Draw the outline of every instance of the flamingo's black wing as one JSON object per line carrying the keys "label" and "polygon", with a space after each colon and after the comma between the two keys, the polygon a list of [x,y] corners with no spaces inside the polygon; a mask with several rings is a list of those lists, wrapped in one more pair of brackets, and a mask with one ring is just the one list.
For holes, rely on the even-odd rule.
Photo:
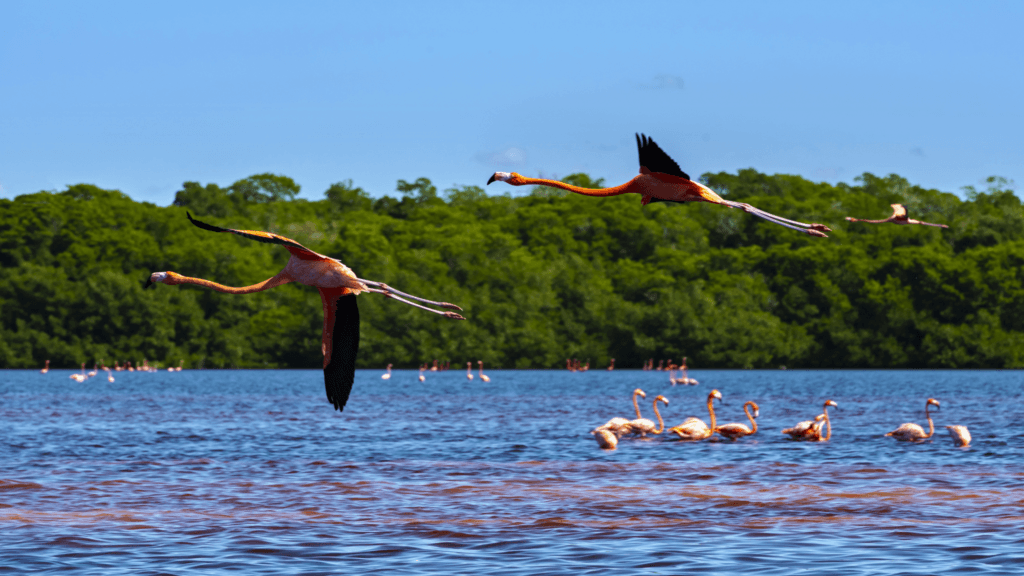
{"label": "flamingo's black wing", "polygon": [[651,139],[642,134],[637,134],[636,137],[638,149],[640,166],[652,172],[662,173],[690,180],[689,176],[681,170],[677,163],[670,157]]}
{"label": "flamingo's black wing", "polygon": [[212,225],[193,219],[188,211],[186,213],[189,220],[196,226],[202,229],[214,232],[227,232],[260,242],[282,245],[291,252],[299,256],[312,256],[322,258],[322,256],[312,251],[293,240],[276,234],[266,232],[258,231],[227,229]]}
{"label": "flamingo's black wing", "polygon": [[329,289],[321,289],[324,306],[325,319],[324,338],[325,354],[328,359],[324,367],[324,380],[328,400],[338,411],[342,411],[347,402],[354,382],[355,366],[359,346],[360,332],[359,327],[360,321],[355,294],[339,295],[340,291]]}

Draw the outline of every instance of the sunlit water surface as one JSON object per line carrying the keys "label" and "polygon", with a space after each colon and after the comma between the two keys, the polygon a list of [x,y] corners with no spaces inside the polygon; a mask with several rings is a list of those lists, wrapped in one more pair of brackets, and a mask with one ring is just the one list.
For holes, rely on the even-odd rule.
{"label": "sunlit water surface", "polygon": [[[932,574],[957,570],[996,574],[1024,573],[1024,435],[1018,419],[1024,378],[1021,372],[692,371],[700,386],[671,387],[664,372],[490,371],[491,382],[467,381],[464,371],[432,373],[420,384],[416,372],[398,371],[386,382],[378,371],[360,371],[346,412],[338,414],[326,403],[320,371],[185,371],[178,373],[115,373],[116,383],[99,376],[77,385],[65,371],[0,371],[0,571],[39,573],[71,570],[99,574],[356,574],[589,574],[737,574]],[[725,395],[718,422],[744,422],[742,402],[754,399],[760,406],[759,433],[739,441],[674,442],[665,437],[622,441],[616,451],[601,451],[588,431],[614,416],[633,417],[629,394],[636,386],[671,399],[662,412],[670,427],[690,415],[708,419],[704,399],[713,387]],[[830,443],[789,442],[779,430],[815,416],[829,397],[839,402]],[[882,435],[905,421],[926,425],[923,408],[928,396],[941,400],[934,439],[919,444],[898,442]],[[955,448],[943,425],[967,424],[975,440],[970,448]]]}

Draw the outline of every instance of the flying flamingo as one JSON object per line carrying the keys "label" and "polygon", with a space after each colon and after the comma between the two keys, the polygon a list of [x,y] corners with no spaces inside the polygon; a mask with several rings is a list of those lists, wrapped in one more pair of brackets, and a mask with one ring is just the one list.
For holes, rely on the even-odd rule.
{"label": "flying flamingo", "polygon": [[815,425],[826,418],[828,405],[835,406],[838,410],[838,406],[833,400],[827,400],[824,405],[824,414],[819,415],[812,421],[803,421],[790,428],[783,429],[781,433],[790,435],[792,439],[799,440],[812,440],[816,439]]}
{"label": "flying flamingo", "polygon": [[[813,430],[809,439],[813,441],[824,441],[826,442],[830,440],[832,431],[831,427],[830,418],[828,412],[828,407],[831,406],[838,410],[838,404],[832,400],[828,400],[824,405],[822,414],[820,415],[824,421],[817,423]],[[823,425],[827,427],[827,433],[823,438],[821,431]]]}
{"label": "flying flamingo", "polygon": [[887,219],[881,220],[870,220],[847,217],[845,219],[851,222],[858,222],[878,224],[881,223],[891,223],[903,225],[911,225],[916,224],[944,228],[948,228],[948,225],[929,223],[920,221],[909,218],[907,210],[905,206],[901,204],[891,204],[894,214]]}
{"label": "flying flamingo", "polygon": [[478,360],[479,376],[482,382],[490,382],[490,378],[482,372],[482,361]]}
{"label": "flying flamingo", "polygon": [[[620,417],[616,417],[611,419],[603,425],[598,427],[591,431],[592,435],[601,430],[609,430],[618,435],[631,433],[630,425],[631,421],[625,418]],[[633,391],[632,400],[637,419],[642,418],[637,399],[638,396],[646,398],[646,395],[642,389],[637,388]]]}
{"label": "flying flamingo", "polygon": [[291,255],[284,269],[273,277],[257,284],[243,287],[229,287],[205,279],[183,276],[173,272],[154,272],[145,286],[153,283],[176,284],[194,284],[229,294],[246,294],[262,291],[291,282],[297,282],[318,288],[323,303],[324,321],[322,336],[322,348],[325,387],[328,401],[340,412],[347,402],[354,381],[355,365],[359,341],[359,318],[355,295],[364,292],[377,293],[427,311],[455,319],[465,319],[455,312],[443,312],[409,301],[413,300],[451,310],[462,310],[458,306],[448,303],[430,301],[395,290],[385,284],[357,278],[352,270],[338,260],[317,253],[290,239],[268,232],[226,229],[196,221],[187,213],[189,219],[196,227],[215,232],[227,232],[262,242],[285,246]]}
{"label": "flying flamingo", "polygon": [[388,364],[387,367],[387,373],[381,376],[382,379],[387,380],[391,378],[391,372],[392,364]]}
{"label": "flying flamingo", "polygon": [[632,433],[639,433],[643,438],[647,433],[656,434],[661,434],[664,430],[664,423],[657,407],[658,402],[662,402],[667,406],[670,402],[663,396],[659,395],[654,399],[653,408],[658,421],[658,426],[655,427],[654,422],[648,419],[639,417],[629,422],[629,431]]}
{"label": "flying flamingo", "polygon": [[891,436],[900,441],[913,441],[926,439],[931,437],[934,433],[934,426],[929,411],[929,406],[934,405],[940,410],[940,402],[930,397],[926,402],[925,411],[929,426],[929,432],[925,434],[922,427],[913,423],[905,423],[895,430],[884,435]]}
{"label": "flying flamingo", "polygon": [[958,425],[948,425],[946,427],[954,441],[955,445],[958,447],[968,447],[972,439],[969,431],[966,426]]}
{"label": "flying flamingo", "polygon": [[525,177],[517,173],[495,172],[487,182],[502,181],[514,186],[539,185],[554,187],[584,195],[603,197],[632,193],[640,194],[643,206],[653,202],[687,202],[696,201],[707,202],[741,209],[756,216],[791,229],[819,237],[828,237],[824,232],[831,230],[822,224],[807,224],[776,216],[747,204],[725,200],[709,188],[691,179],[653,140],[641,134],[636,134],[641,174],[624,184],[612,188],[596,189],[584,188],[554,180]]}
{"label": "flying flamingo", "polygon": [[[740,437],[752,435],[757,432],[757,428],[756,419],[759,415],[759,407],[754,401],[749,401],[744,404],[743,408],[751,424],[751,428],[742,423],[731,423],[716,427],[714,431],[731,440],[735,440]],[[754,412],[752,416],[748,408],[753,407]]]}
{"label": "flying flamingo", "polygon": [[681,424],[667,431],[676,433],[682,440],[700,440],[708,438],[714,433],[716,423],[716,419],[713,407],[713,400],[717,398],[721,403],[723,395],[717,390],[712,390],[709,394],[707,400],[707,406],[710,417],[710,427],[701,420],[695,417],[690,417]]}
{"label": "flying flamingo", "polygon": [[48,358],[45,362],[45,365],[43,369],[41,369],[40,374],[44,374],[48,373],[49,369],[49,362]]}
{"label": "flying flamingo", "polygon": [[471,367],[472,363],[471,362],[467,362],[467,380],[472,381],[474,377],[471,371]]}

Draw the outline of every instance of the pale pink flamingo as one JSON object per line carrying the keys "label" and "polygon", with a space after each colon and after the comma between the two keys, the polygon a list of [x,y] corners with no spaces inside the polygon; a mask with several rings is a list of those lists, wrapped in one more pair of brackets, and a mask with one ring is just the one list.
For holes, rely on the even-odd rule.
{"label": "pale pink flamingo", "polygon": [[483,373],[482,366],[482,361],[478,360],[479,376],[482,382],[490,382],[490,380],[489,376],[488,376]]}
{"label": "pale pink flamingo", "polygon": [[48,359],[45,361],[45,365],[43,369],[41,369],[40,374],[44,374],[48,373],[49,369],[49,365],[50,361]]}
{"label": "pale pink flamingo", "polygon": [[[618,435],[631,433],[630,425],[631,421],[625,418],[620,417],[616,417],[611,419],[603,425],[598,427],[591,431],[592,434],[604,429],[609,430]],[[632,394],[632,400],[637,419],[641,419],[642,417],[638,404],[637,397],[641,397],[646,398],[646,395],[642,389],[636,388]]]}
{"label": "pale pink flamingo", "polygon": [[471,370],[472,370],[472,364],[471,362],[467,362],[467,380],[471,381],[475,378],[474,377]]}
{"label": "pale pink flamingo", "polygon": [[660,401],[667,406],[670,402],[664,396],[658,395],[653,402],[653,407],[658,423],[656,428],[654,422],[648,419],[640,417],[629,422],[629,432],[634,434],[639,433],[642,438],[648,434],[661,434],[664,430],[664,424],[657,406]]}
{"label": "pale pink flamingo", "polygon": [[187,213],[189,220],[197,227],[214,232],[227,232],[261,242],[282,245],[292,254],[284,269],[270,279],[245,287],[229,287],[205,279],[186,277],[170,271],[152,273],[148,283],[181,284],[193,284],[230,294],[247,294],[261,291],[292,282],[297,282],[316,287],[320,292],[324,313],[322,347],[325,388],[328,400],[339,412],[347,402],[354,380],[359,341],[359,317],[355,296],[363,292],[377,293],[424,310],[454,319],[465,319],[455,312],[442,312],[416,303],[411,300],[451,310],[461,310],[458,306],[448,303],[430,301],[395,290],[382,283],[357,278],[352,270],[336,259],[319,254],[288,238],[267,232],[227,229],[196,221]]}
{"label": "pale pink flamingo", "polygon": [[[837,410],[839,409],[838,404],[832,400],[828,400],[824,405],[821,416],[824,422],[820,422],[815,426],[813,431],[809,440],[814,441],[830,441],[832,431],[830,417],[828,413],[828,407],[833,407]],[[824,437],[821,432],[824,425],[827,429],[827,433]]]}
{"label": "pale pink flamingo", "polygon": [[[759,415],[759,407],[754,401],[748,401],[742,406],[751,424],[751,428],[742,423],[733,423],[717,426],[714,431],[731,440],[735,440],[740,437],[752,435],[757,432],[757,428],[756,419]],[[753,414],[748,410],[753,407]]]}
{"label": "pale pink flamingo", "polygon": [[922,225],[945,228],[948,228],[948,225],[923,222],[909,218],[907,210],[905,206],[901,204],[891,204],[894,213],[889,218],[882,220],[870,220],[847,217],[845,219],[851,222],[859,222],[876,224],[885,223],[891,223],[903,225]]}
{"label": "pale pink flamingo", "polygon": [[972,437],[966,426],[958,425],[949,425],[945,427],[948,431],[954,442],[957,447],[969,447]]}
{"label": "pale pink flamingo", "polygon": [[387,380],[391,378],[392,368],[392,364],[388,364],[387,367],[387,373],[382,375],[381,379]]}
{"label": "pale pink flamingo", "polygon": [[929,432],[926,434],[921,426],[913,423],[904,423],[898,428],[884,435],[891,436],[900,441],[916,441],[931,438],[934,433],[934,426],[929,411],[929,405],[935,405],[937,409],[941,409],[939,401],[933,398],[929,398],[926,402],[925,412],[929,427]]}
{"label": "pale pink flamingo", "polygon": [[709,394],[707,400],[707,407],[709,412],[710,422],[710,427],[701,420],[695,417],[690,417],[681,424],[668,430],[676,434],[683,440],[702,440],[710,437],[714,432],[716,424],[716,419],[712,401],[717,398],[721,403],[723,395],[717,390],[712,390]]}
{"label": "pale pink flamingo", "polygon": [[791,438],[797,440],[817,440],[820,435],[820,427],[816,432],[815,425],[826,418],[828,406],[835,406],[838,410],[838,406],[833,400],[827,400],[824,405],[824,413],[815,417],[814,421],[803,421],[790,428],[783,429],[781,433],[790,435]]}
{"label": "pale pink flamingo", "polygon": [[75,381],[80,383],[85,381],[88,377],[85,371],[85,363],[81,363],[81,370],[82,370],[81,374],[73,374],[68,377]]}

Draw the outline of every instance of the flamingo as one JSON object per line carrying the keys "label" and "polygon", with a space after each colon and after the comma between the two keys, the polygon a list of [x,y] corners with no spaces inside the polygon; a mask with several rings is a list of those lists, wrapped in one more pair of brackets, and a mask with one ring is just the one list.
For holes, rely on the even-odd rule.
{"label": "flamingo", "polygon": [[608,366],[607,371],[613,371],[614,369],[615,359],[613,358],[611,358],[609,368]]}
{"label": "flamingo", "polygon": [[438,361],[436,358],[433,362],[433,366],[429,369],[431,372],[435,372],[438,371]]}
{"label": "flamingo", "polygon": [[392,364],[388,364],[387,367],[387,373],[382,375],[381,379],[387,380],[391,378],[391,374]]}
{"label": "flamingo", "polygon": [[41,369],[40,374],[44,374],[48,373],[49,369],[49,362],[48,358],[45,362],[45,365],[43,369]]}
{"label": "flamingo", "polygon": [[[594,434],[601,430],[609,430],[618,435],[630,433],[631,431],[630,425],[631,421],[625,418],[620,417],[616,417],[611,419],[603,425],[598,427],[590,432]],[[637,399],[638,396],[646,398],[645,392],[641,388],[637,388],[633,391],[632,398],[633,406],[638,420],[642,418]]]}
{"label": "flamingo", "polygon": [[96,376],[98,372],[97,371],[97,365],[98,364],[94,363],[94,368],[86,375],[90,378]]}
{"label": "flamingo", "polygon": [[859,222],[876,224],[885,223],[891,223],[903,225],[912,225],[916,224],[944,228],[948,228],[948,225],[923,222],[909,218],[907,210],[905,206],[901,204],[890,204],[893,209],[893,214],[889,218],[882,220],[870,220],[847,217],[845,219],[851,222]]}
{"label": "flamingo", "polygon": [[471,371],[471,367],[472,363],[471,362],[467,362],[467,380],[472,381],[474,377]]}
{"label": "flamingo", "polygon": [[418,379],[421,383],[425,381],[425,377],[423,373],[425,371],[425,367],[421,366],[419,369],[419,374]]}
{"label": "flamingo", "polygon": [[108,378],[108,382],[112,382],[111,383],[115,382],[115,380],[110,370],[108,368],[107,370]]}
{"label": "flamingo", "polygon": [[824,405],[824,414],[819,415],[812,421],[802,421],[790,428],[783,429],[781,433],[790,435],[792,439],[799,440],[811,440],[816,439],[815,434],[815,427],[820,422],[826,418],[828,405],[835,406],[838,410],[838,406],[833,400],[827,400]]}
{"label": "flamingo", "polygon": [[153,273],[145,286],[155,283],[174,284],[195,284],[228,294],[246,294],[262,291],[291,282],[297,282],[316,287],[320,292],[324,313],[322,348],[325,387],[328,401],[340,412],[346,404],[354,381],[355,365],[359,341],[359,318],[355,295],[364,292],[377,293],[427,311],[455,319],[465,319],[455,312],[443,312],[412,302],[413,300],[451,310],[462,310],[458,306],[448,303],[430,301],[395,290],[385,284],[357,278],[352,270],[338,260],[317,253],[288,238],[266,232],[226,229],[195,220],[187,213],[190,222],[199,228],[214,232],[227,232],[262,242],[285,246],[291,255],[284,269],[273,277],[257,284],[243,287],[229,287],[205,279],[188,277],[170,271]]}
{"label": "flamingo", "polygon": [[688,377],[687,366],[687,359],[688,358],[684,357],[680,368],[682,373],[682,377],[676,380],[674,384],[698,385],[699,381],[695,379]]}
{"label": "flamingo", "polygon": [[913,423],[905,423],[895,430],[884,435],[891,436],[900,441],[913,441],[931,438],[934,433],[934,426],[929,411],[929,406],[934,405],[939,409],[941,408],[939,401],[933,398],[929,398],[926,402],[925,411],[929,426],[929,432],[925,434],[922,427]]}
{"label": "flamingo", "polygon": [[807,224],[783,218],[756,208],[748,204],[725,200],[709,188],[691,179],[653,140],[642,134],[636,134],[641,173],[625,184],[611,188],[597,189],[584,188],[554,180],[525,177],[517,173],[495,172],[487,182],[502,181],[514,186],[539,185],[554,187],[584,195],[603,197],[632,193],[640,194],[643,206],[653,202],[680,202],[702,201],[737,208],[776,224],[814,236],[827,237],[825,233],[829,228],[820,224]]}
{"label": "flamingo", "polygon": [[88,377],[85,371],[85,363],[81,363],[81,370],[82,370],[81,374],[73,374],[68,377],[75,381],[80,383],[85,381]]}
{"label": "flamingo", "polygon": [[482,382],[490,382],[490,378],[482,372],[482,361],[478,360],[479,376]]}
{"label": "flamingo", "polygon": [[[738,438],[755,434],[758,430],[755,418],[759,417],[759,407],[754,401],[748,401],[744,404],[743,408],[751,424],[751,428],[742,423],[732,423],[716,427],[714,431],[731,440],[735,440]],[[753,407],[754,412],[752,416],[748,408]]]}
{"label": "flamingo", "polygon": [[182,371],[183,367],[183,359],[180,359],[179,362],[179,366],[175,368],[175,371],[178,372]]}
{"label": "flamingo", "polygon": [[602,428],[600,429],[596,429],[591,432],[594,436],[600,448],[610,450],[616,449],[618,442],[618,437],[611,430]]}
{"label": "flamingo", "polygon": [[723,395],[717,390],[712,390],[709,394],[707,400],[707,406],[710,417],[710,427],[701,420],[695,417],[690,417],[681,424],[667,431],[676,433],[682,440],[700,440],[708,438],[714,433],[716,423],[716,419],[713,407],[713,400],[717,398],[721,403]]}
{"label": "flamingo", "polygon": [[655,427],[654,422],[648,419],[639,417],[629,422],[629,433],[639,433],[643,438],[647,433],[656,434],[661,434],[664,430],[664,424],[661,415],[657,408],[658,402],[663,402],[666,406],[670,403],[664,396],[658,395],[653,402],[653,409],[658,421],[658,426]]}
{"label": "flamingo", "polygon": [[945,427],[949,432],[954,441],[955,445],[958,447],[969,447],[972,438],[966,426],[958,425],[949,425]]}
{"label": "flamingo", "polygon": [[[819,416],[825,422],[815,419],[819,422],[814,427],[809,439],[813,441],[830,441],[832,431],[829,414],[828,413],[828,407],[831,406],[838,410],[838,404],[831,400],[825,402],[823,409],[823,413]],[[821,431],[823,425],[827,427],[827,433],[823,438]]]}
{"label": "flamingo", "polygon": [[131,361],[126,361],[127,371],[134,372],[135,370],[135,368],[133,368],[130,362]]}
{"label": "flamingo", "polygon": [[117,363],[119,362],[115,361],[114,371],[121,371],[124,369]]}

